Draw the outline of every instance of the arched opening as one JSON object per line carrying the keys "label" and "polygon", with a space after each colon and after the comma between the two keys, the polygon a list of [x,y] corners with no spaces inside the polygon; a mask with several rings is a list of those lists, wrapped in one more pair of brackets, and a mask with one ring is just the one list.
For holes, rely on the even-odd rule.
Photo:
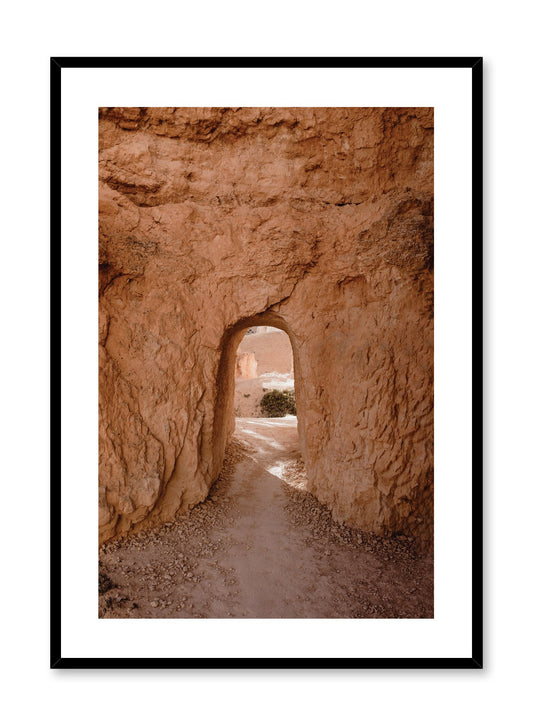
{"label": "arched opening", "polygon": [[[302,458],[306,462],[305,409],[302,399],[301,372],[298,347],[296,335],[284,318],[273,312],[267,312],[240,320],[226,331],[222,343],[222,352],[217,379],[217,394],[214,427],[214,468],[216,472],[221,470],[226,446],[235,428],[235,377],[238,348],[249,329],[256,327],[268,326],[282,331],[287,334],[292,351],[292,378],[286,375],[285,380],[278,381],[278,390],[289,382],[289,389],[294,380],[294,395],[296,404],[298,436]],[[253,372],[265,371],[261,366],[253,371],[254,362],[250,358],[245,365],[251,366]],[[272,387],[273,380],[270,380],[266,388]],[[278,373],[287,374],[286,370]]]}
{"label": "arched opening", "polygon": [[246,330],[237,349],[235,373],[235,391],[234,412],[236,418],[277,418],[289,416],[296,418],[294,387],[294,373],[292,347],[287,334],[278,328],[270,326],[255,326]]}

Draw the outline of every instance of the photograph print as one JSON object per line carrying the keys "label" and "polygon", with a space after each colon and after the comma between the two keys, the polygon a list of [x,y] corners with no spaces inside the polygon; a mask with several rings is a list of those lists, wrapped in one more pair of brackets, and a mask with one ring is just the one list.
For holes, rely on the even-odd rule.
{"label": "photograph print", "polygon": [[100,619],[209,618],[433,619],[433,580],[433,430],[433,274],[434,110],[429,107],[99,107],[99,490],[98,615]]}

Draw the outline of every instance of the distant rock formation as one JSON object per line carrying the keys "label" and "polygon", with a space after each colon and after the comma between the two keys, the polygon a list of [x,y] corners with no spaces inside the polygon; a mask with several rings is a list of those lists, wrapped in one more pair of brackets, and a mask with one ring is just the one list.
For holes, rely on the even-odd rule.
{"label": "distant rock formation", "polygon": [[253,352],[244,352],[242,353],[237,353],[235,374],[237,378],[244,379],[253,379],[257,377],[257,361]]}

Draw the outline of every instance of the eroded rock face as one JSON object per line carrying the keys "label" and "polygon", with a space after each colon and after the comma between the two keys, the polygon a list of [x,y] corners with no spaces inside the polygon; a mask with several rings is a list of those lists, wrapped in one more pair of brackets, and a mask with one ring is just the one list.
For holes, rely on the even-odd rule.
{"label": "eroded rock face", "polygon": [[433,109],[289,109],[214,109],[104,108],[100,119],[100,541],[139,525],[169,519],[203,499],[220,471],[226,440],[233,428],[233,389],[236,349],[248,326],[273,325],[286,331],[292,342],[300,439],[311,490],[340,520],[378,534],[400,532],[415,536],[425,549],[432,543],[433,491]]}

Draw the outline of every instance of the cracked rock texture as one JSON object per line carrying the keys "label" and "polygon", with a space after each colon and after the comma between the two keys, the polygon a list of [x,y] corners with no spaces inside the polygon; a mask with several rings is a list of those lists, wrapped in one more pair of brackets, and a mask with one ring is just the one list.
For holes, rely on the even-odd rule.
{"label": "cracked rock texture", "polygon": [[233,428],[233,393],[237,348],[248,326],[273,325],[287,331],[293,347],[300,443],[311,492],[330,509],[336,520],[379,535],[399,533],[415,537],[423,549],[431,548],[433,527],[433,110],[421,108],[101,108],[99,124],[100,360],[100,542],[135,528],[169,520],[204,499],[221,470],[225,447]]}

